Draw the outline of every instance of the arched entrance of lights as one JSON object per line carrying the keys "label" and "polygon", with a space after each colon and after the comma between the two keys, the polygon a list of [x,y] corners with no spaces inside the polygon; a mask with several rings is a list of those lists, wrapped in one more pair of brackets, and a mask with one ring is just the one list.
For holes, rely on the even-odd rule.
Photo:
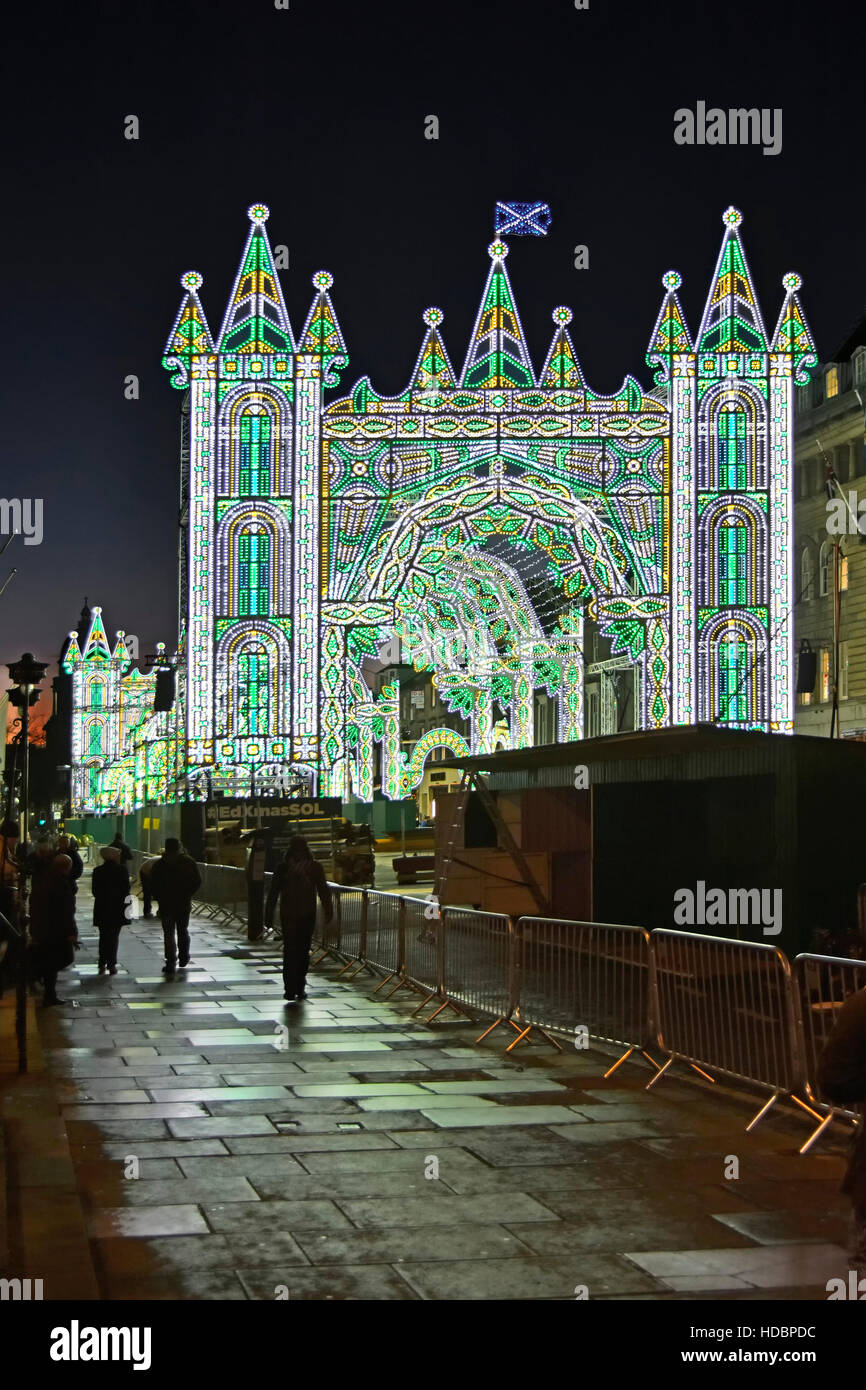
{"label": "arched entrance of lights", "polygon": [[[331,654],[332,678],[323,670],[325,689],[342,679],[346,695],[347,765],[335,760],[325,777],[331,794],[338,794],[349,778],[361,798],[372,794],[373,742],[383,743],[383,791],[390,797],[402,796],[422,779],[425,756],[441,745],[455,752],[490,753],[503,744],[502,721],[495,721],[494,704],[508,712],[508,745],[521,748],[534,745],[534,693],[542,687],[556,700],[559,742],[583,738],[583,641],[585,608],[639,670],[641,697],[635,703],[635,727],[657,727],[669,721],[668,598],[633,593],[633,569],[607,512],[604,495],[575,498],[564,485],[505,475],[500,458],[487,477],[458,486],[434,486],[423,499],[406,505],[395,524],[382,536],[368,565],[363,597],[355,605],[357,612],[391,610],[393,625],[380,629],[380,643],[398,631],[418,668],[432,670],[444,702],[470,720],[470,743],[448,729],[428,731],[408,764],[399,744],[399,684],[394,682],[375,700],[336,640]],[[546,558],[551,583],[563,600],[555,624],[542,625],[515,561],[529,551]],[[509,560],[484,548],[493,536],[508,541]]]}

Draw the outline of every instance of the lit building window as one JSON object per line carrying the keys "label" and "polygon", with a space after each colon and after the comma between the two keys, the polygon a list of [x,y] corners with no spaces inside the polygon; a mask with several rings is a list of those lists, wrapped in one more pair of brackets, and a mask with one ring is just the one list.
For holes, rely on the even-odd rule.
{"label": "lit building window", "polygon": [[831,673],[830,652],[828,648],[822,648],[820,655],[820,696],[821,702],[829,702],[831,691]]}
{"label": "lit building window", "polygon": [[839,700],[847,699],[849,694],[848,672],[849,666],[849,643],[846,639],[839,643],[839,672],[838,676],[839,694]]}
{"label": "lit building window", "polygon": [[849,560],[847,555],[842,554],[840,557],[839,576],[839,587],[840,591],[844,591],[848,589],[849,583]]}
{"label": "lit building window", "polygon": [[833,366],[825,373],[825,398],[829,400],[837,395],[839,391],[838,367]]}

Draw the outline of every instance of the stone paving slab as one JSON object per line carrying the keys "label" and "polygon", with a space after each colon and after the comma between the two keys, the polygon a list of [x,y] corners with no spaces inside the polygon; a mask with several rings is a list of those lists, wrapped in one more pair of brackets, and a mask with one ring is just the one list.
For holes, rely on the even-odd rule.
{"label": "stone paving slab", "polygon": [[[845,1136],[833,1134],[805,1159],[796,1154],[809,1125],[780,1106],[747,1136],[755,1098],[671,1076],[647,1093],[651,1071],[644,1061],[626,1063],[608,1078],[609,1056],[534,1042],[506,1055],[502,1028],[476,1046],[480,1026],[460,1017],[428,1025],[412,1016],[418,998],[374,994],[380,977],[364,972],[348,982],[327,959],[311,974],[309,1003],[284,1009],[274,943],[248,945],[233,928],[193,919],[192,969],[170,981],[161,976],[159,923],[137,922],[121,935],[119,975],[97,977],[92,934],[60,991],[72,1004],[39,1017],[47,1067],[54,1077],[100,1296],[105,1299],[273,1300],[281,1286],[292,1300],[574,1300],[577,1285],[597,1299],[826,1297],[822,1281],[844,1264],[845,1199],[838,1192]],[[33,1149],[26,1172],[35,1191],[51,1190],[53,1156]],[[82,923],[90,913],[87,876],[78,893]],[[740,1179],[725,1179],[730,1154],[740,1158]],[[137,1158],[137,1178],[124,1175],[130,1157]]]}

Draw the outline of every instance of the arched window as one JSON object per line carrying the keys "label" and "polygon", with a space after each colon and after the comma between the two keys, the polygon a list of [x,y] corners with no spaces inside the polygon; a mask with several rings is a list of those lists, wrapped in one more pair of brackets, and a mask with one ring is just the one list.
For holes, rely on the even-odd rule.
{"label": "arched window", "polygon": [[102,739],[103,727],[101,721],[95,720],[89,724],[88,739],[88,745],[87,752],[88,756],[102,756],[103,752],[103,744]]}
{"label": "arched window", "polygon": [[747,423],[746,411],[735,405],[726,405],[721,408],[717,417],[717,440],[719,467],[719,489],[724,490],[746,489],[746,477]]}
{"label": "arched window", "polygon": [[718,553],[717,558],[718,572],[718,605],[723,606],[742,606],[748,602],[747,587],[747,527],[740,521],[732,519],[724,521],[718,532]]}
{"label": "arched window", "polygon": [[811,552],[808,547],[804,547],[801,557],[800,578],[800,585],[801,591],[800,598],[804,601],[810,601],[814,596],[814,573]]}
{"label": "arched window", "polygon": [[724,637],[719,644],[719,690],[719,716],[722,722],[742,722],[748,719],[748,697],[749,675],[748,664],[749,646],[740,634],[731,633]]}
{"label": "arched window", "polygon": [[824,541],[821,546],[819,556],[819,596],[826,596],[832,591],[832,575],[833,553],[830,541]]}
{"label": "arched window", "polygon": [[95,680],[91,683],[90,690],[90,704],[93,709],[102,709],[103,705],[103,682],[100,680]]}
{"label": "arched window", "polygon": [[257,643],[245,647],[238,658],[237,733],[241,736],[260,736],[269,733],[270,717],[269,661],[265,646]]}
{"label": "arched window", "polygon": [[240,440],[239,496],[268,496],[272,490],[272,471],[271,467],[272,441],[271,417],[263,412],[245,411],[240,417]]}
{"label": "arched window", "polygon": [[268,614],[270,610],[271,539],[265,528],[249,527],[240,533],[238,540],[238,614],[243,617]]}

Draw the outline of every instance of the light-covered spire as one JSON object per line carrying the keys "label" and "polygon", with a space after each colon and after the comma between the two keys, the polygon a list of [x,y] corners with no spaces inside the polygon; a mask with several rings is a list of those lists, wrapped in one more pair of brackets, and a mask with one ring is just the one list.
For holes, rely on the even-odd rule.
{"label": "light-covered spire", "polygon": [[723,215],[725,233],[711,288],[698,334],[698,352],[764,353],[768,350],[767,337],[739,233],[743,218],[738,209],[730,206]]}
{"label": "light-covered spire", "polygon": [[808,368],[818,365],[818,357],[812,336],[802,311],[797,292],[802,284],[800,277],[794,272],[789,272],[782,279],[786,295],[772,341],[772,351],[791,355],[794,379],[799,384],[805,384],[809,379]]}
{"label": "light-covered spire", "polygon": [[99,605],[92,608],[92,619],[82,655],[85,662],[108,662],[112,659],[109,645],[102,619],[102,610]]}
{"label": "light-covered spire", "polygon": [[662,278],[665,294],[647,351],[646,361],[649,366],[661,368],[655,375],[658,382],[666,380],[669,376],[671,359],[675,354],[692,352],[693,345],[676,291],[682,283],[680,274],[675,270],[669,270]]}
{"label": "light-covered spire", "polygon": [[508,248],[504,242],[497,239],[487,248],[492,262],[462,374],[460,384],[464,389],[511,388],[531,389],[535,384],[534,375],[505,264]]}
{"label": "light-covered spire", "polygon": [[427,329],[413,373],[409,389],[418,394],[438,393],[455,388],[456,378],[439,331],[444,315],[440,308],[432,306],[424,311],[423,319]]}
{"label": "light-covered spire", "polygon": [[213,341],[198,294],[204,278],[195,270],[183,273],[180,282],[185,294],[165,347],[162,363],[167,370],[177,372],[171,384],[179,389],[184,389],[188,383],[190,362],[194,356],[215,352]]}
{"label": "light-covered spire", "polygon": [[268,354],[293,352],[293,340],[286,308],[264,224],[270,213],[265,204],[254,204],[248,210],[251,226],[237,276],[219,335],[218,349],[221,353]]}
{"label": "light-covered spire", "polygon": [[585,385],[577,357],[567,326],[572,320],[572,312],[567,306],[559,306],[553,310],[552,318],[556,328],[539,380],[539,386],[545,389],[582,389]]}

